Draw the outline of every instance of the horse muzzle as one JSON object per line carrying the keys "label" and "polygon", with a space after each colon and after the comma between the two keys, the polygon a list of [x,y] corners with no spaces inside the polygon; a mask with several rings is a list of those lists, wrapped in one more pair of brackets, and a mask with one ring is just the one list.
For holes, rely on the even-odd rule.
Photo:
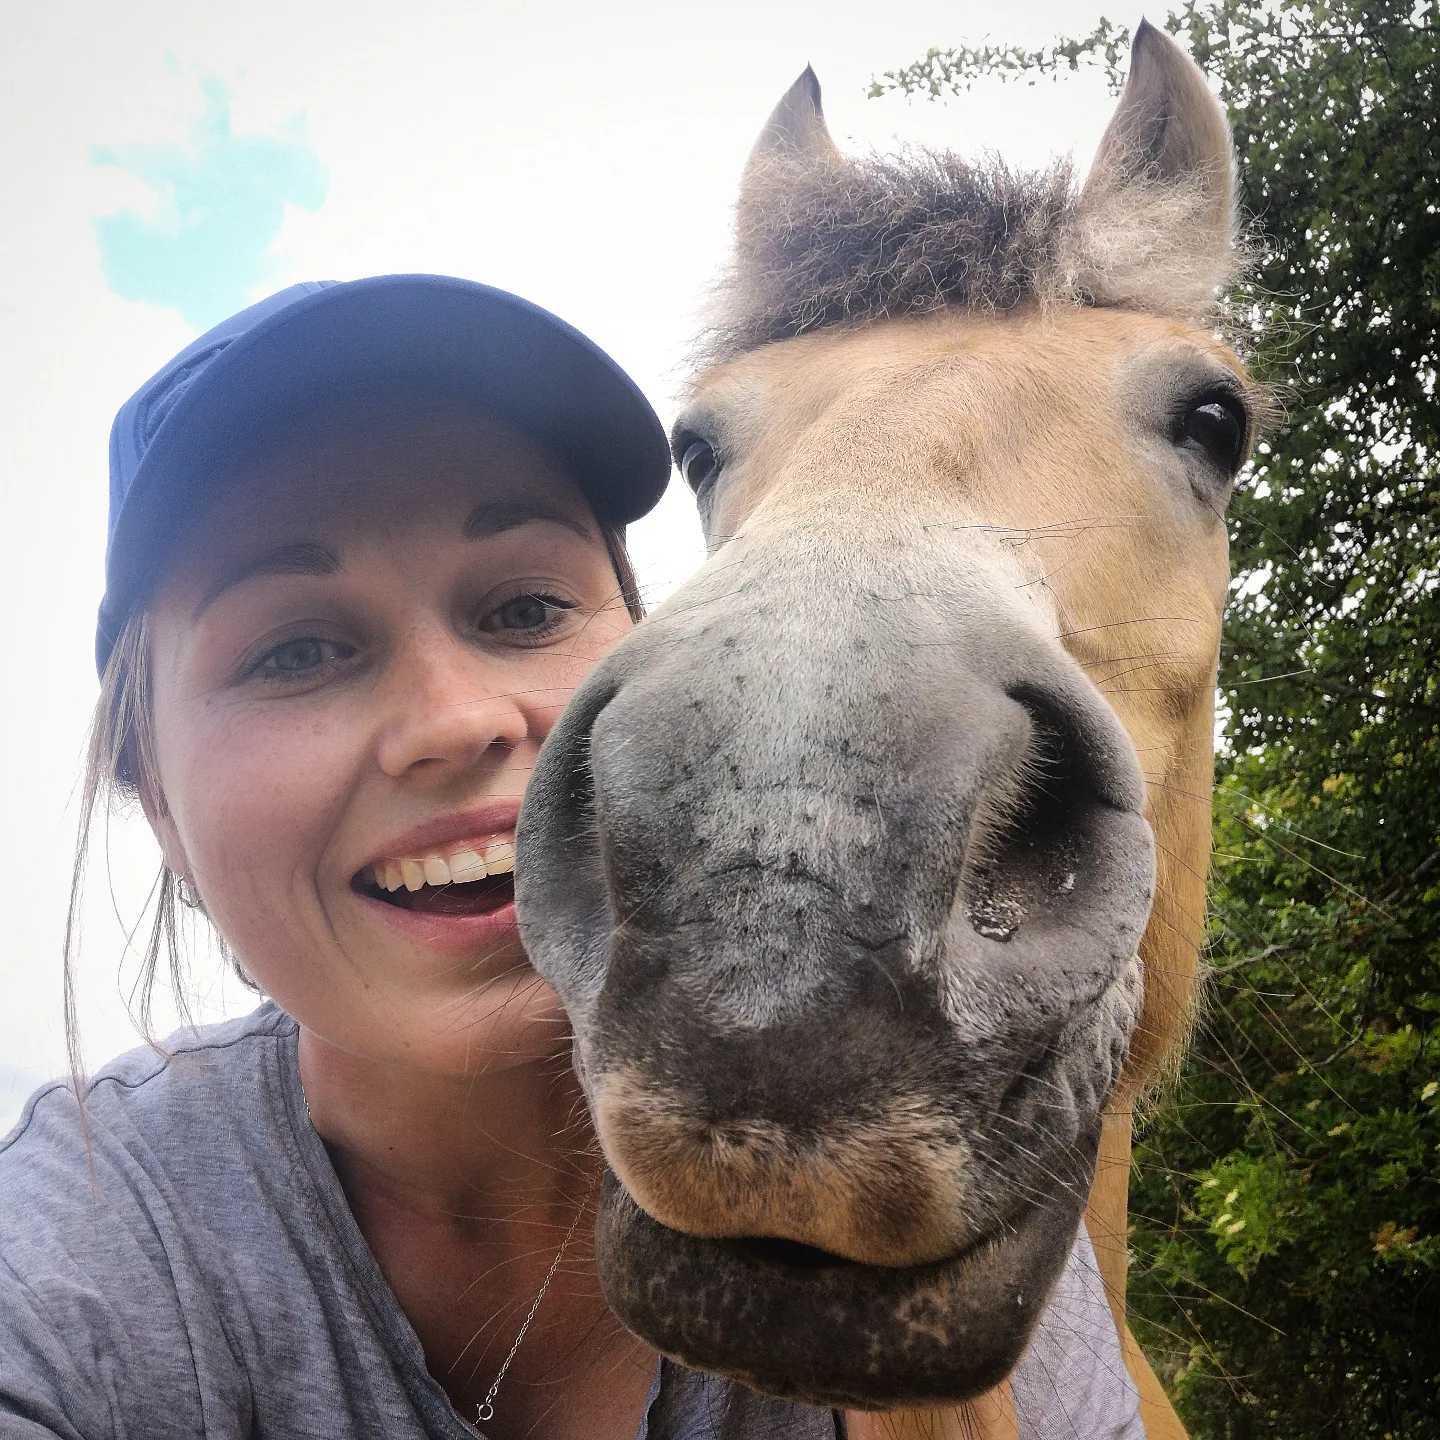
{"label": "horse muzzle", "polygon": [[[803,564],[731,548],[593,673],[544,745],[518,827],[517,903],[531,962],[558,989],[574,1026],[577,1061],[613,1180],[601,1218],[601,1279],[619,1317],[663,1351],[779,1395],[863,1407],[962,1399],[995,1381],[1013,1361],[1066,1253],[1089,1191],[1102,1108],[1120,1075],[1141,998],[1138,947],[1154,885],[1153,847],[1134,750],[1103,698],[1028,612],[981,589],[922,606],[875,603],[894,581],[840,597],[805,583]],[[872,1365],[872,1337],[906,1335]]]}

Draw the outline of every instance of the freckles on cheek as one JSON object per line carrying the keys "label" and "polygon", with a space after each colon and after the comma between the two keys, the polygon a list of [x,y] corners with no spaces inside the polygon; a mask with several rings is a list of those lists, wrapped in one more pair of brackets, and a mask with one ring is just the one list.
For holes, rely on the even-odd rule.
{"label": "freckles on cheek", "polygon": [[578,687],[595,664],[617,646],[635,627],[635,622],[617,601],[615,605],[596,615],[586,624],[577,643],[571,647],[570,663],[565,682],[572,688]]}
{"label": "freckles on cheek", "polygon": [[495,694],[511,693],[527,697],[533,721],[538,720],[541,736],[553,725],[569,700],[599,662],[635,628],[628,614],[607,609],[588,617],[573,635],[552,648],[518,652],[504,671],[491,682]]}
{"label": "freckles on cheek", "polygon": [[544,686],[566,699],[579,687],[596,664],[618,644],[621,635],[610,629],[602,633],[598,631],[586,635],[583,643],[575,645],[567,655],[557,657],[546,667],[547,673],[544,677]]}

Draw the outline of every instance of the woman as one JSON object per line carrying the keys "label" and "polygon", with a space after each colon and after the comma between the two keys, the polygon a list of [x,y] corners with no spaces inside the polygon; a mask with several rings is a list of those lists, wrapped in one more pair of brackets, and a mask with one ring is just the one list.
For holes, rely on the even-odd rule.
{"label": "woman", "polygon": [[[7,1437],[430,1436],[485,1436],[620,1437],[706,1433],[725,1389],[667,1369],[608,1315],[595,1283],[585,1214],[596,1168],[556,998],[528,967],[516,934],[512,879],[515,814],[539,745],[579,679],[639,612],[620,528],[653,506],[669,477],[667,443],[652,410],[610,359],[556,318],[500,291],[439,277],[389,277],[293,288],[225,322],[177,357],[124,407],[111,434],[111,540],[96,648],[103,682],[90,793],[116,786],[140,799],[167,867],[151,960],[180,903],[203,909],[239,969],[270,1000],[246,1019],[176,1036],[170,1055],[134,1051],[90,1081],[82,1118],[66,1086],[40,1091],[0,1152],[0,1429]],[[772,1426],[790,1407],[737,1399],[731,1423]],[[832,1416],[809,1411],[787,1435],[835,1434]]]}

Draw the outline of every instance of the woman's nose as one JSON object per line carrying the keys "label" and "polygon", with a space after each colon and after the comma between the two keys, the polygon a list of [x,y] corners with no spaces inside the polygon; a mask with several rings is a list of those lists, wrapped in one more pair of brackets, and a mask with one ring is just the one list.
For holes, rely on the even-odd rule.
{"label": "woman's nose", "polygon": [[386,774],[398,779],[422,770],[439,777],[472,766],[494,746],[516,747],[531,735],[525,690],[506,689],[506,670],[457,637],[433,636],[412,639],[387,677],[385,715],[378,748],[379,765]]}

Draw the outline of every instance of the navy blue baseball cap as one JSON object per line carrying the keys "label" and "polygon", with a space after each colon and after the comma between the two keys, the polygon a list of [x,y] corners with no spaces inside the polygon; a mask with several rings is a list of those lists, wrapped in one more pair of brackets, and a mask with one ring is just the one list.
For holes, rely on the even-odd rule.
{"label": "navy blue baseball cap", "polygon": [[96,659],[101,674],[126,620],[145,599],[182,524],[204,505],[229,456],[250,444],[263,427],[352,389],[394,383],[475,399],[476,405],[542,442],[571,467],[600,521],[622,526],[651,510],[665,489],[671,469],[664,427],[636,385],[600,348],[556,316],[512,294],[458,278],[426,275],[390,275],[343,283],[324,281],[298,284],[236,314],[200,337],[142,386],[117,414],[110,438],[110,499],[105,592],[97,622]]}

